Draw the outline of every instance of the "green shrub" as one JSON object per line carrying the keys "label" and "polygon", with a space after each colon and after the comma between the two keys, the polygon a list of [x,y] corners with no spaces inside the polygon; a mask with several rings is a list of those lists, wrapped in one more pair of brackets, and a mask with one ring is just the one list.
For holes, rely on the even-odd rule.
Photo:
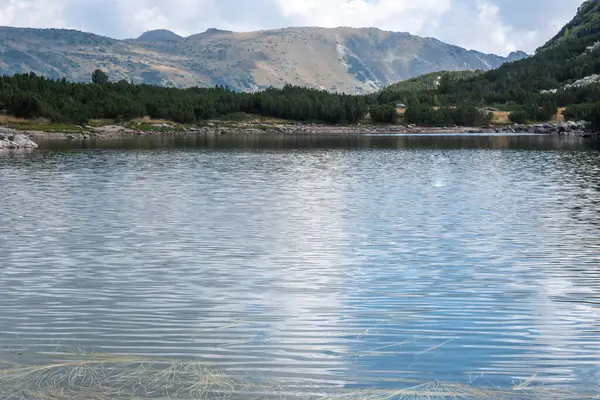
{"label": "green shrub", "polygon": [[99,69],[97,69],[93,72],[92,77],[92,82],[93,84],[102,85],[106,84],[109,82],[109,78],[107,74],[103,71]]}
{"label": "green shrub", "polygon": [[517,110],[509,114],[509,119],[512,123],[519,124],[525,124],[531,119],[530,115],[526,112],[522,110]]}
{"label": "green shrub", "polygon": [[[247,114],[298,121],[316,121],[334,124],[345,123],[355,123],[364,118],[367,110],[366,97],[334,93],[289,85],[281,89],[271,88],[255,93],[240,93],[222,87],[182,89],[108,82],[102,71],[95,71],[92,84],[68,82],[64,80],[53,80],[31,74],[18,74],[11,77],[0,75],[0,109],[11,115],[24,118],[47,118],[58,122],[84,123],[89,119],[130,120],[134,118],[149,116],[155,119],[167,119],[182,123],[191,123],[227,115],[241,118]],[[392,120],[393,114],[388,114],[385,118]],[[380,109],[384,115],[390,109]]]}
{"label": "green shrub", "polygon": [[370,114],[371,118],[374,122],[389,123],[396,123],[398,118],[398,114],[395,106],[391,105],[381,105],[377,106],[372,106],[370,109]]}
{"label": "green shrub", "polygon": [[576,121],[577,120],[592,121],[593,117],[594,110],[597,104],[593,103],[585,103],[583,104],[579,104],[570,106],[565,110],[564,115],[566,120]]}
{"label": "green shrub", "polygon": [[479,126],[489,124],[492,118],[492,114],[481,110],[475,107],[466,105],[455,107],[456,108],[444,107],[437,109],[427,106],[415,106],[407,108],[404,117],[407,123],[425,126],[445,126],[449,125],[470,126]]}

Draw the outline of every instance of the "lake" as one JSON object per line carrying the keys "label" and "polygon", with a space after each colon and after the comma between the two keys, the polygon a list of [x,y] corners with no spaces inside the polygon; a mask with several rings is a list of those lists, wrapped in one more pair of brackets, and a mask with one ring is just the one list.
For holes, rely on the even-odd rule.
{"label": "lake", "polygon": [[[105,398],[227,398],[420,398],[591,398],[599,394],[600,372],[600,143],[586,139],[531,136],[267,136],[140,138],[120,141],[48,142],[33,152],[0,152],[0,369],[0,387],[8,398],[35,398],[40,392],[54,393],[55,398],[82,398],[87,390],[111,390]],[[140,376],[155,368],[145,384],[127,368]]]}

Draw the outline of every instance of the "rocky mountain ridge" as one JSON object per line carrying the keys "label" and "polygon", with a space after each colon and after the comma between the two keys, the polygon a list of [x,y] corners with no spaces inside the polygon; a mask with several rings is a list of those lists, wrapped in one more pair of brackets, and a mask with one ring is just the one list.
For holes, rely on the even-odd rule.
{"label": "rocky mountain ridge", "polygon": [[349,93],[363,93],[374,92],[391,83],[411,78],[426,73],[444,70],[489,70],[505,63],[527,57],[525,53],[517,52],[505,57],[468,50],[430,38],[423,38],[404,33],[383,31],[375,28],[325,28],[303,27],[240,33],[213,29],[185,38],[166,30],[149,31],[136,39],[118,40],[73,30],[0,27],[0,74],[9,75],[17,73],[32,72],[53,78],[87,82],[93,70],[99,68],[106,70],[113,81],[124,79],[132,82],[179,87],[224,85],[240,91],[254,91],[272,86],[281,87],[286,83]]}

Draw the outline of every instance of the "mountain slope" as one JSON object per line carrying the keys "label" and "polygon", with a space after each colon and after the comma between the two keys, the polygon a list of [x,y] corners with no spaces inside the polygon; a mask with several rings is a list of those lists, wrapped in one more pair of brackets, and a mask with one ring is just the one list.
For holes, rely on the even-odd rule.
{"label": "mountain slope", "polygon": [[0,74],[8,75],[30,71],[54,78],[65,78],[76,81],[88,81],[93,69],[101,68],[108,72],[112,80],[128,79],[135,82],[179,87],[225,85],[238,90],[257,90],[272,86],[280,87],[287,83],[350,93],[362,93],[376,91],[388,84],[423,74],[443,70],[488,69],[497,67],[505,62],[524,57],[525,53],[513,53],[508,58],[467,50],[429,38],[422,38],[403,33],[388,32],[373,28],[358,29],[350,28],[296,28],[240,33],[212,29],[183,39],[170,31],[151,31],[134,40],[117,40],[77,31],[0,28]]}
{"label": "mountain slope", "polygon": [[154,30],[146,32],[136,39],[138,41],[145,42],[168,41],[178,41],[184,38],[180,36],[171,31],[167,30]]}
{"label": "mountain slope", "polygon": [[[431,102],[434,96],[443,103],[450,104],[467,101],[478,103],[498,103],[515,102],[521,104],[541,104],[552,100],[562,105],[600,100],[600,88],[593,83],[600,83],[600,41],[600,0],[589,0],[582,5],[574,19],[563,28],[561,32],[537,50],[535,55],[525,59],[505,64],[498,68],[473,77],[457,80],[443,80],[435,90],[424,87],[419,96]],[[397,97],[401,98],[407,94],[398,93]]]}
{"label": "mountain slope", "polygon": [[590,35],[600,27],[600,21],[599,2],[596,0],[585,1],[580,7],[574,19],[562,28],[559,33],[538,50],[539,51],[545,50],[554,47],[558,46],[566,41],[575,37],[585,37]]}

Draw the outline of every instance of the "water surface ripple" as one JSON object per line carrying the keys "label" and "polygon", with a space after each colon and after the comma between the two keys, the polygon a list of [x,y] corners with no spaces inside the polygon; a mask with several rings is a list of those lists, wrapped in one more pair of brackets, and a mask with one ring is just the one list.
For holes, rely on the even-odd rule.
{"label": "water surface ripple", "polygon": [[258,146],[234,141],[228,146],[196,146],[192,148],[52,150],[0,154],[0,351],[50,352],[60,345],[104,353],[148,355],[196,361],[234,374],[347,389],[400,389],[418,382],[443,381],[509,388],[532,377],[536,384],[550,384],[577,389],[600,381],[600,151],[581,145],[537,146],[534,139],[520,145],[509,138],[506,146],[465,146],[450,137],[441,144],[390,146],[389,138],[379,146],[343,145]]}

